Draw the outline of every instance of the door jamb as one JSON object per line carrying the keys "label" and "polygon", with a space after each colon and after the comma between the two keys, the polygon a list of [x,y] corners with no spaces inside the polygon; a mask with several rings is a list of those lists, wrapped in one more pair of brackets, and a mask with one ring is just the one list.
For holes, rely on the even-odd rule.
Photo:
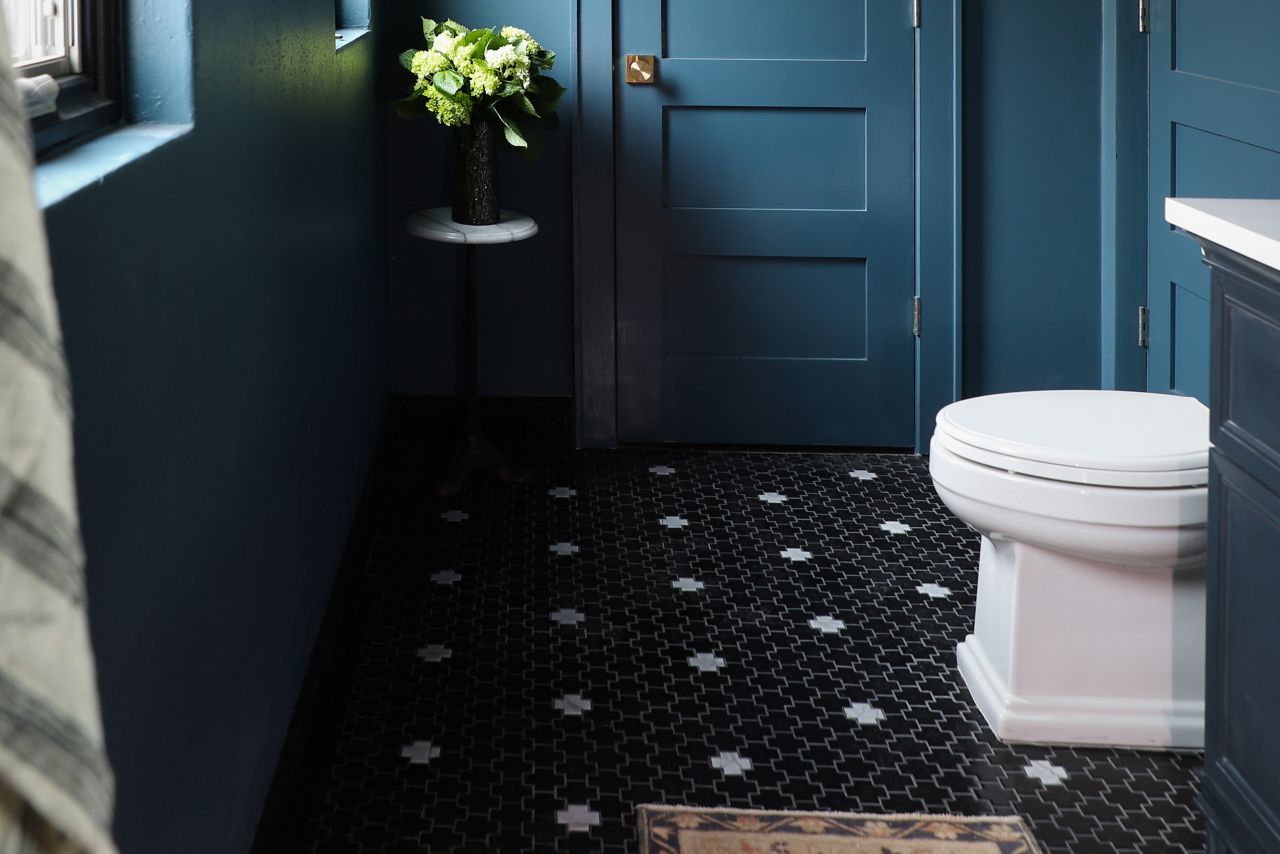
{"label": "door jamb", "polygon": [[[923,302],[922,336],[916,341],[916,451],[927,451],[937,410],[960,397],[962,344],[961,117],[962,68],[961,29],[962,0],[922,0],[922,25],[916,32],[916,294]],[[577,93],[573,152],[576,444],[580,447],[615,447],[617,443],[616,249],[614,7],[616,2],[575,1],[571,54],[575,65]]]}

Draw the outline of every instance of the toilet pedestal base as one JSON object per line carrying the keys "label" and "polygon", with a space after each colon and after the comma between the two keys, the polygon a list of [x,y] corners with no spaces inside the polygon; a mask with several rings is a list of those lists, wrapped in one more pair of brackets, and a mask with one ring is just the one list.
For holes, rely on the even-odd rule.
{"label": "toilet pedestal base", "polygon": [[982,538],[975,630],[958,648],[959,669],[973,697],[996,736],[1003,741],[1045,744],[1126,746],[1139,748],[1198,749],[1203,747],[1204,679],[1204,567],[1127,568],[1097,564],[1021,543]]}

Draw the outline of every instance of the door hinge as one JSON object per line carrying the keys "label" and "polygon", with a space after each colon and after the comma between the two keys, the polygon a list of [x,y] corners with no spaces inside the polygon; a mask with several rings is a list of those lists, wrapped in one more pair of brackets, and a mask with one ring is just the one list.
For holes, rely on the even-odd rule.
{"label": "door hinge", "polygon": [[921,29],[922,13],[922,0],[911,0],[912,6],[912,25],[914,29]]}
{"label": "door hinge", "polygon": [[916,295],[913,299],[912,329],[914,337],[920,338],[922,329],[922,302],[920,297]]}
{"label": "door hinge", "polygon": [[1150,33],[1150,0],[1138,0],[1138,33]]}
{"label": "door hinge", "polygon": [[1141,305],[1138,309],[1138,346],[1144,348],[1149,348],[1150,333],[1149,320],[1149,308]]}

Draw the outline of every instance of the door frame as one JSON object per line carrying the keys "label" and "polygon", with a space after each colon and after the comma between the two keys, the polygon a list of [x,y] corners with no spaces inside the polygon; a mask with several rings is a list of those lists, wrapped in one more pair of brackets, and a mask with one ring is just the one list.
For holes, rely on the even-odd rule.
{"label": "door frame", "polygon": [[[915,450],[927,453],[937,410],[961,396],[962,245],[961,142],[962,42],[962,0],[921,0],[921,26],[915,33],[916,194],[915,291],[922,304],[921,336],[916,341]],[[576,446],[614,448],[618,443],[616,313],[615,101],[619,84],[614,70],[615,4],[623,1],[574,0],[574,24],[571,47],[577,92],[573,152],[573,190]],[[911,0],[896,0],[909,9]]]}

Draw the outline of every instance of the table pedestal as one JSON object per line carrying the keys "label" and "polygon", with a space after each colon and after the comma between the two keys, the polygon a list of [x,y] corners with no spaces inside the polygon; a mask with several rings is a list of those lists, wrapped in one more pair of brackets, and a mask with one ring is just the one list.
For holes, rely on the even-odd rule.
{"label": "table pedestal", "polygon": [[478,402],[477,373],[476,247],[480,245],[516,242],[534,236],[539,228],[530,217],[504,210],[499,224],[487,226],[468,226],[453,222],[450,208],[437,208],[412,214],[406,223],[407,230],[416,236],[433,241],[463,245],[465,254],[464,309],[464,378],[465,412],[463,429],[453,448],[448,476],[436,487],[439,495],[452,495],[462,490],[469,476],[475,472],[488,471],[509,482],[524,479],[524,473],[512,468],[499,448],[483,434]]}

